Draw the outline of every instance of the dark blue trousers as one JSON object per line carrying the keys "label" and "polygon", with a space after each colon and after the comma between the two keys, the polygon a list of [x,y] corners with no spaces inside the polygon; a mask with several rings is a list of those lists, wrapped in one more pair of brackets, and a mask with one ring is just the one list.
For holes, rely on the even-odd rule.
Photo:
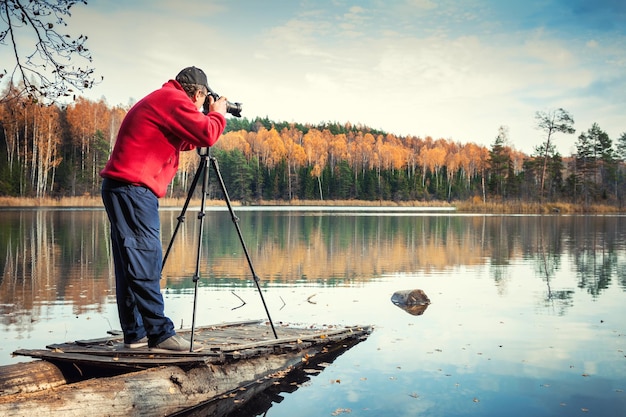
{"label": "dark blue trousers", "polygon": [[164,303],[160,288],[162,260],[162,247],[160,237],[160,221],[158,211],[158,199],[149,189],[105,178],[102,184],[102,198],[111,226],[111,238],[116,280],[116,293],[119,317],[124,336],[124,343],[130,343],[147,336],[151,347],[176,334],[173,323],[164,313]]}

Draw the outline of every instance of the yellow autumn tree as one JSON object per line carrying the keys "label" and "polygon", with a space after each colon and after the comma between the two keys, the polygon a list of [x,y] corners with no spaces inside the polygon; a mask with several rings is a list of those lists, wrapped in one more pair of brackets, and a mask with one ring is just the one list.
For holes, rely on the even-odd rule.
{"label": "yellow autumn tree", "polygon": [[290,201],[293,197],[293,182],[296,177],[297,179],[297,169],[305,164],[307,160],[306,152],[301,144],[303,136],[302,132],[291,125],[289,128],[285,128],[281,131],[281,135],[285,148],[286,153],[285,156],[287,164],[288,184],[288,194]]}
{"label": "yellow autumn tree", "polygon": [[328,143],[325,139],[321,131],[317,129],[311,129],[303,136],[303,145],[309,166],[312,166],[311,175],[317,179],[320,196],[320,200],[323,200],[322,185],[322,173],[328,157]]}

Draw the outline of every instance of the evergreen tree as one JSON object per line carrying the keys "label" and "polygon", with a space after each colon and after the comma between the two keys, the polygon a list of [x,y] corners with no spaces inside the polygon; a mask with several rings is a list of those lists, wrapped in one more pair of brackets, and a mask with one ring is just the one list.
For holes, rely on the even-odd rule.
{"label": "evergreen tree", "polygon": [[598,163],[598,157],[597,132],[592,132],[593,127],[586,133],[581,133],[578,138],[576,145],[577,151],[575,161],[575,168],[576,184],[580,190],[580,194],[587,205],[591,197],[595,194],[596,188],[596,178]]}
{"label": "evergreen tree", "polygon": [[626,162],[626,132],[623,132],[619,138],[617,139],[616,146],[616,157],[620,159],[622,162]]}
{"label": "evergreen tree", "polygon": [[505,198],[507,193],[506,186],[509,176],[509,172],[512,167],[512,163],[510,155],[510,148],[506,146],[507,138],[507,130],[504,126],[500,126],[499,133],[495,140],[489,153],[489,188],[494,194]]}
{"label": "evergreen tree", "polygon": [[616,165],[615,174],[616,178],[615,179],[615,190],[617,201],[619,202],[620,208],[623,204],[623,199],[626,194],[626,168],[624,164],[626,160],[626,132],[623,132],[617,140],[616,145],[616,150],[615,155],[616,159],[615,167]]}

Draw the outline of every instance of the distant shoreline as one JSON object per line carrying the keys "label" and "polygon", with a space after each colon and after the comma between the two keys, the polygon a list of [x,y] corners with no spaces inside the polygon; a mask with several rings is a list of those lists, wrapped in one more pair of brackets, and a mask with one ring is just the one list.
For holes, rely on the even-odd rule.
{"label": "distant shoreline", "polygon": [[[236,201],[232,201],[232,206],[241,211],[257,210],[261,207],[278,211],[327,211],[372,212],[424,212],[512,214],[626,214],[626,210],[612,205],[591,205],[587,206],[563,202],[529,203],[522,203],[517,201],[495,202],[489,201],[484,203],[475,199],[471,201],[455,201],[451,202],[441,201],[408,201],[396,202],[390,201],[334,200],[321,201],[317,200],[267,201],[262,201],[246,204]],[[0,210],[37,209],[104,209],[100,197],[88,196],[81,197],[45,198],[38,198],[0,197]],[[183,209],[186,198],[164,198],[159,201],[161,210]],[[207,211],[218,211],[226,209],[226,204],[224,200],[206,200],[205,205]],[[197,198],[190,201],[188,206],[195,210],[201,206],[201,200]]]}
{"label": "distant shoreline", "polygon": [[[355,200],[328,200],[324,201],[314,200],[273,200],[271,201],[257,201],[245,204],[239,201],[231,201],[232,206],[245,207],[263,207],[267,206],[284,207],[331,207],[335,206],[348,207],[393,207],[416,208],[440,207],[448,209],[455,208],[454,204],[441,201],[424,202],[420,201],[404,202]],[[80,197],[70,197],[54,198],[50,197],[42,198],[0,197],[0,208],[68,207],[85,208],[103,208],[101,197],[83,196]],[[181,207],[185,204],[186,198],[166,198],[159,199],[160,208]],[[226,200],[207,200],[204,204],[208,207],[226,207]],[[200,198],[194,198],[188,203],[192,206],[200,206],[201,202]]]}

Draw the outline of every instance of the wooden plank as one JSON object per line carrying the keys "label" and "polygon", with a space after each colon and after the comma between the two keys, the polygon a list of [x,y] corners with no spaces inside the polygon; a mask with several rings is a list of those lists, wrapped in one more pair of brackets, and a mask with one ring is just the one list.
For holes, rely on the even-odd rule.
{"label": "wooden plank", "polygon": [[142,367],[142,368],[166,365],[171,365],[188,366],[196,364],[203,364],[207,362],[207,358],[201,355],[191,356],[190,355],[173,357],[161,356],[147,356],[127,357],[121,358],[114,356],[108,356],[71,352],[62,352],[46,350],[17,350],[14,354],[34,357],[54,362],[56,361],[70,363],[74,363],[78,366],[82,364],[98,366],[108,365],[114,367]]}
{"label": "wooden plank", "polygon": [[[248,326],[258,326],[263,320],[247,320],[245,321],[228,322],[217,324],[204,326],[200,326],[195,329],[195,332],[199,332],[232,328]],[[85,346],[91,345],[106,344],[110,342],[121,342],[123,339],[123,334],[121,330],[110,330],[106,332],[112,335],[111,336],[99,338],[77,340],[73,343],[80,345]],[[183,329],[178,331],[178,333],[184,335],[192,331],[189,329]],[[50,345],[52,350],[54,345]]]}
{"label": "wooden plank", "polygon": [[366,326],[367,327],[353,327],[339,330],[315,332],[316,333],[306,332],[302,332],[292,336],[284,338],[269,340],[258,341],[234,346],[228,349],[220,349],[224,352],[230,352],[236,350],[241,350],[259,347],[294,343],[297,344],[301,344],[304,342],[319,343],[323,343],[329,340],[338,338],[341,339],[355,335],[363,334],[365,332],[369,332],[370,328]]}

